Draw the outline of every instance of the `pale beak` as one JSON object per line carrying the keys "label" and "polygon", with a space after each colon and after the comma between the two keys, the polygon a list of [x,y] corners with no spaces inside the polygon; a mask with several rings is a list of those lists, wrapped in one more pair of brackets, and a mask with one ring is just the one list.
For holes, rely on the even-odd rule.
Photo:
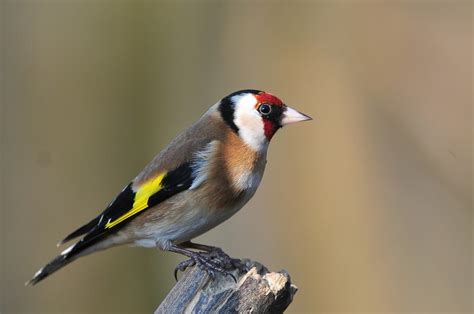
{"label": "pale beak", "polygon": [[286,107],[286,109],[283,113],[283,117],[281,123],[282,126],[289,124],[310,120],[312,120],[312,118],[304,114],[297,111],[290,107]]}

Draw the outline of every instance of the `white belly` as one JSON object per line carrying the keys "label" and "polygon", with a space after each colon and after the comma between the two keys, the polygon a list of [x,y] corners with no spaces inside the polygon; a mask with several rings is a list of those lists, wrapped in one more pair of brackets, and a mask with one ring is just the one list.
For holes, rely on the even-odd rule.
{"label": "white belly", "polygon": [[153,223],[153,225],[144,226],[144,228],[137,233],[136,238],[140,238],[134,241],[135,246],[150,247],[156,247],[157,242],[170,241],[174,243],[181,243],[192,239],[204,233],[218,225],[232,216],[244,205],[242,205],[234,208],[222,210],[220,215],[215,213],[211,215],[205,214],[210,212],[206,209],[196,208],[189,208],[183,211],[183,214],[179,220],[173,222]]}

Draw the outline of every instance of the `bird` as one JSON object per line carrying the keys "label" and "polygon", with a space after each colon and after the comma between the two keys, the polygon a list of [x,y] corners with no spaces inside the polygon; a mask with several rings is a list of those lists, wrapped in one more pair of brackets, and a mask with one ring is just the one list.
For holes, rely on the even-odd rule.
{"label": "bird", "polygon": [[231,93],[209,108],[200,119],[179,135],[146,165],[144,169],[111,201],[99,215],[65,237],[58,246],[77,238],[77,242],[68,247],[36,273],[26,284],[35,285],[53,273],[80,257],[119,245],[128,245],[158,249],[185,255],[188,259],[178,264],[175,272],[194,264],[206,270],[211,277],[215,277],[215,272],[229,274],[225,268],[229,261],[234,262],[221,248],[192,242],[191,240],[220,224],[235,214],[253,197],[262,179],[266,165],[267,150],[272,137],[282,126],[312,119],[308,116],[288,106],[276,96],[260,90],[246,89]]}

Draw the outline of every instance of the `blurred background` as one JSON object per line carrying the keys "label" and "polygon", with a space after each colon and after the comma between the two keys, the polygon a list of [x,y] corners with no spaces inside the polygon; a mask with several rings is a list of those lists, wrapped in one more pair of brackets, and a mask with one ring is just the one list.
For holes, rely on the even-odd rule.
{"label": "blurred background", "polygon": [[375,312],[471,312],[473,296],[472,115],[472,1],[98,1],[0,1],[1,50],[1,165],[0,210],[1,245],[0,312],[152,313],[174,283],[172,271],[181,256],[155,250],[121,247],[80,259],[32,289],[22,284],[61,250],[54,245],[68,233],[98,214],[133,176],[176,135],[197,119],[207,108],[232,91],[247,88],[268,90],[303,112],[315,117],[314,121],[289,127],[278,133],[270,147],[267,170],[260,189],[247,206],[227,222],[197,240],[222,247],[231,255],[259,260],[272,269],[287,269],[300,289],[288,313]]}

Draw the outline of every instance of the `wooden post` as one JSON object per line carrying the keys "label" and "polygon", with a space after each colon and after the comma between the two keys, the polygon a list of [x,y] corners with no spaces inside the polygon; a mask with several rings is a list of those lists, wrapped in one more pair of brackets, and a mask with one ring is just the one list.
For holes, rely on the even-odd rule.
{"label": "wooden post", "polygon": [[257,262],[245,260],[246,264],[250,269],[247,273],[239,275],[237,271],[233,272],[237,280],[237,284],[230,276],[217,275],[214,281],[205,272],[196,266],[188,268],[157,309],[154,314],[167,313],[251,313],[282,313],[292,301],[297,289],[291,282],[289,274],[285,271],[269,272],[267,268]]}

